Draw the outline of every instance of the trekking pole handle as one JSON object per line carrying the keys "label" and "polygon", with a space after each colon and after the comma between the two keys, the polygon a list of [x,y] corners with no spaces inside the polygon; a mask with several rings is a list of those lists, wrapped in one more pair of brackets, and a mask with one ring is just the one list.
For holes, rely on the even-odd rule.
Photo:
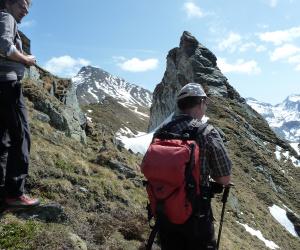
{"label": "trekking pole handle", "polygon": [[230,186],[229,185],[225,187],[224,190],[222,198],[222,202],[225,203],[226,203],[229,195]]}
{"label": "trekking pole handle", "polygon": [[234,185],[235,184],[231,183],[229,184],[226,186],[225,186],[222,198],[222,202],[225,203],[226,203],[229,195],[230,188],[234,186]]}

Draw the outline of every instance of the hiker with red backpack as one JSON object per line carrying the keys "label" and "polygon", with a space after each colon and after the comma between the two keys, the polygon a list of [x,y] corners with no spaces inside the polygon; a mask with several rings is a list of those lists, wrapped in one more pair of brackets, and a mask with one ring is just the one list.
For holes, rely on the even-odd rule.
{"label": "hiker with red backpack", "polygon": [[153,215],[156,221],[147,244],[147,249],[151,249],[155,234],[158,232],[162,250],[184,250],[217,249],[217,243],[215,238],[211,200],[215,192],[222,192],[224,187],[229,187],[232,165],[222,140],[218,132],[212,125],[202,122],[202,118],[205,114],[209,100],[201,85],[197,83],[189,83],[182,88],[177,97],[177,105],[180,113],[174,116],[171,122],[165,125],[156,132],[141,165],[141,170],[147,179],[146,186],[150,202],[148,210],[150,220]]}

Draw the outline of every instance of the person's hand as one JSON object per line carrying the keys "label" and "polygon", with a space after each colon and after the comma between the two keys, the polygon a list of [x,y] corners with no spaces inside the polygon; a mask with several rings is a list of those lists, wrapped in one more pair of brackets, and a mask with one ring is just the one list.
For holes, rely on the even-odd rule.
{"label": "person's hand", "polygon": [[35,56],[31,55],[26,55],[25,58],[25,64],[28,66],[32,66],[36,64],[36,60]]}

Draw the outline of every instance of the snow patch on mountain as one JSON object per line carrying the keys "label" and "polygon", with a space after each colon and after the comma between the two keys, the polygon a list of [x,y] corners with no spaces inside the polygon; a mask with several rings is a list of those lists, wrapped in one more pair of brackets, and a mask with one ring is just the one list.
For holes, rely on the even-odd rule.
{"label": "snow patch on mountain", "polygon": [[290,143],[290,144],[295,151],[296,151],[299,156],[300,156],[300,143]]}
{"label": "snow patch on mountain", "polygon": [[290,156],[291,153],[288,151],[282,152],[282,148],[281,147],[277,145],[276,147],[276,151],[274,152],[277,160],[279,161],[283,160],[282,159],[281,155],[282,156],[284,157],[284,162],[289,161],[287,160],[291,160],[291,161],[295,167],[300,167],[300,160],[296,159],[294,156]]}
{"label": "snow patch on mountain", "polygon": [[289,96],[281,103],[274,106],[268,103],[260,102],[253,98],[247,98],[246,100],[249,105],[266,119],[272,129],[280,136],[286,139],[291,142],[300,142],[300,95],[293,94]]}
{"label": "snow patch on mountain", "polygon": [[118,103],[126,108],[130,109],[132,111],[140,116],[142,116],[148,118],[149,118],[149,115],[138,111],[138,108],[131,104],[119,102]]}
{"label": "snow patch on mountain", "polygon": [[[138,135],[132,138],[127,137],[129,136],[123,135],[117,134],[117,135],[116,139],[120,141],[124,146],[127,150],[131,150],[135,153],[139,153],[143,155],[145,154],[152,140],[154,134],[156,130],[160,128],[165,124],[171,121],[172,117],[173,117],[174,113],[173,113],[163,121],[159,126],[149,133],[148,134]],[[202,118],[202,122],[205,123],[209,120],[209,117],[205,116]]]}
{"label": "snow patch on mountain", "polygon": [[290,233],[294,236],[297,237],[299,237],[298,236],[295,230],[294,225],[288,218],[285,210],[281,208],[276,205],[271,206],[273,207],[269,207],[270,212],[273,217]]}
{"label": "snow patch on mountain", "polygon": [[152,93],[149,91],[134,84],[128,82],[121,78],[112,75],[105,71],[101,69],[90,66],[87,66],[82,68],[76,76],[72,78],[73,83],[77,90],[77,96],[80,103],[82,104],[99,103],[107,96],[113,97],[115,99],[120,103],[125,106],[130,108],[134,111],[139,107],[144,107],[149,110],[152,102]]}
{"label": "snow patch on mountain", "polygon": [[239,222],[236,222],[240,225],[244,227],[246,231],[250,233],[251,235],[255,236],[260,240],[264,242],[267,248],[268,247],[270,249],[279,249],[279,246],[272,241],[266,239],[261,232],[262,231],[256,230],[254,229],[247,225],[248,224],[243,224]]}

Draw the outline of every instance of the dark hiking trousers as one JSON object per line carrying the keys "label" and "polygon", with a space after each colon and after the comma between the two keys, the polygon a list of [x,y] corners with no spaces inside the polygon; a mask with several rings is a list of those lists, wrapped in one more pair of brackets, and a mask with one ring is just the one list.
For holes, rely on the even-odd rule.
{"label": "dark hiking trousers", "polygon": [[214,234],[214,229],[212,213],[207,217],[203,218],[193,217],[188,220],[185,224],[181,225],[171,225],[167,223],[162,223],[160,228],[159,234],[161,245],[161,250],[205,250],[209,249],[214,250],[216,249],[216,242]]}
{"label": "dark hiking trousers", "polygon": [[28,173],[30,142],[30,134],[27,113],[25,106],[21,85],[19,81],[9,81],[5,82],[0,82],[0,195],[12,197],[22,195],[24,192],[25,179]]}

